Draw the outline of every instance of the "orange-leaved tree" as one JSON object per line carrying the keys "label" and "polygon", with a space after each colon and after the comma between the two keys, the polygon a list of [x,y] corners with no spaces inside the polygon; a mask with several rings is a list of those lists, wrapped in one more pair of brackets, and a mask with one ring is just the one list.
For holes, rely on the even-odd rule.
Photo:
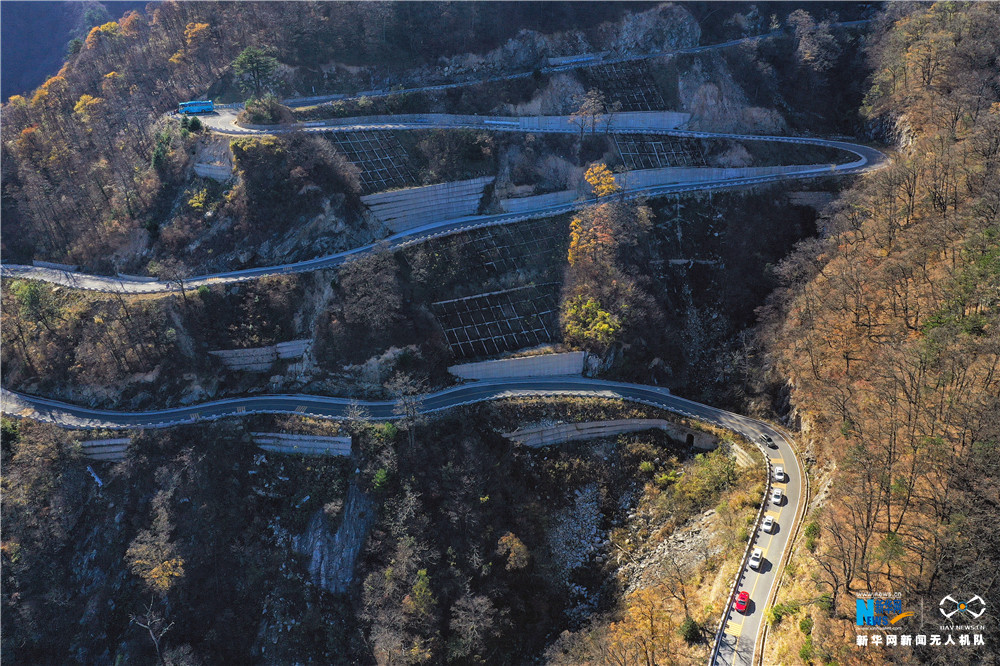
{"label": "orange-leaved tree", "polygon": [[598,162],[590,166],[584,175],[585,179],[592,188],[594,193],[598,198],[610,195],[617,192],[621,189],[616,182],[614,175],[608,167],[603,163]]}

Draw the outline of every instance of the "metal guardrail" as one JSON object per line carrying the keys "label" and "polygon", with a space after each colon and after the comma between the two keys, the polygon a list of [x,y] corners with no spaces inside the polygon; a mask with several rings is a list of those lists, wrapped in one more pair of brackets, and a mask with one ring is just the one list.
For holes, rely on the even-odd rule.
{"label": "metal guardrail", "polygon": [[761,452],[765,461],[766,480],[764,496],[753,524],[753,531],[749,538],[739,567],[716,632],[713,648],[709,660],[709,665],[714,666],[717,662],[724,634],[725,627],[732,612],[734,599],[746,572],[747,563],[753,548],[760,535],[760,524],[770,499],[772,472],[769,456],[756,438],[750,438]]}

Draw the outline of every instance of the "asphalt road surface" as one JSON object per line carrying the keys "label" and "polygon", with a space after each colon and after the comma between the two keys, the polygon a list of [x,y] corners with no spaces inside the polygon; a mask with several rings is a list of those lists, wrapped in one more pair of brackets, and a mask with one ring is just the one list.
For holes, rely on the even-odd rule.
{"label": "asphalt road surface", "polygon": [[775,525],[770,534],[758,529],[753,546],[763,549],[763,560],[758,570],[745,567],[739,574],[737,591],[748,591],[750,599],[747,609],[743,614],[730,607],[728,620],[724,624],[718,654],[712,664],[730,664],[734,666],[750,666],[753,662],[756,639],[763,626],[766,605],[777,582],[780,563],[796,527],[797,506],[803,492],[797,457],[790,441],[780,432],[763,423],[755,422],[754,427],[740,431],[756,441],[759,434],[768,434],[776,445],[776,449],[764,447],[772,469],[776,466],[784,466],[784,479],[772,479],[772,488],[782,489],[783,498],[780,505],[773,503],[768,496],[764,516],[774,517]]}

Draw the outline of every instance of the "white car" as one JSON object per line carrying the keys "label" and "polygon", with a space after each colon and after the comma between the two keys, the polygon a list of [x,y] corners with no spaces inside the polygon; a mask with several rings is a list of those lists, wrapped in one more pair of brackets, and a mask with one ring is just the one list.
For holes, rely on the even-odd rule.
{"label": "white car", "polygon": [[766,533],[772,533],[775,523],[773,516],[766,516],[762,523],[762,530]]}
{"label": "white car", "polygon": [[781,488],[774,488],[771,495],[772,502],[776,505],[781,505],[782,501],[783,494]]}
{"label": "white car", "polygon": [[780,482],[785,480],[784,470],[782,466],[776,466],[774,469],[775,480]]}
{"label": "white car", "polygon": [[763,552],[761,548],[755,548],[752,553],[749,560],[749,565],[751,569],[758,570],[762,561]]}

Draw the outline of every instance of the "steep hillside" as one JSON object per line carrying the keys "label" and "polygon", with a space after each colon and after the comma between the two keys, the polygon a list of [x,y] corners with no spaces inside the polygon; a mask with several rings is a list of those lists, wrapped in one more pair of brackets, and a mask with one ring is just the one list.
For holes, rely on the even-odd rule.
{"label": "steep hillside", "polygon": [[[1000,48],[1000,10],[995,4],[941,4],[890,8],[868,49],[876,73],[864,108],[868,121],[897,137],[900,152],[889,167],[844,193],[824,237],[806,242],[778,268],[785,285],[775,297],[762,334],[796,416],[804,425],[818,488],[814,526],[798,561],[813,574],[786,590],[784,602],[818,618],[809,637],[785,626],[771,659],[783,662],[802,646],[798,655],[846,662],[858,659],[854,638],[854,596],[871,591],[901,591],[911,611],[920,600],[933,610],[948,593],[997,599],[998,540],[996,534],[1000,429],[1000,245],[1000,88],[996,56]],[[974,653],[915,646],[885,651],[894,663],[975,663]],[[905,633],[941,633],[936,612],[906,626]],[[986,644],[997,645],[996,622],[985,621]],[[819,595],[828,595],[827,613],[807,605]]]}
{"label": "steep hillside", "polygon": [[[135,12],[93,28],[59,72],[31,94],[13,96],[6,105],[3,132],[3,192],[5,207],[4,255],[12,262],[34,259],[65,260],[104,270],[114,269],[124,260],[112,258],[116,252],[150,243],[174,206],[188,177],[188,152],[160,117],[178,102],[205,94],[219,85],[231,96],[244,97],[233,79],[231,64],[248,43],[273,48],[289,93],[295,91],[298,70],[337,61],[370,69],[370,76],[383,78],[386,72],[427,63],[440,55],[499,45],[515,28],[534,25],[547,30],[559,30],[619,16],[627,7],[615,3],[602,9],[566,4],[557,12],[540,12],[528,3],[478,5],[461,3],[437,6],[402,3],[254,3],[251,10],[232,3],[167,3],[152,5],[149,14]],[[77,174],[88,174],[83,188]],[[494,20],[503,11],[505,21]]]}

